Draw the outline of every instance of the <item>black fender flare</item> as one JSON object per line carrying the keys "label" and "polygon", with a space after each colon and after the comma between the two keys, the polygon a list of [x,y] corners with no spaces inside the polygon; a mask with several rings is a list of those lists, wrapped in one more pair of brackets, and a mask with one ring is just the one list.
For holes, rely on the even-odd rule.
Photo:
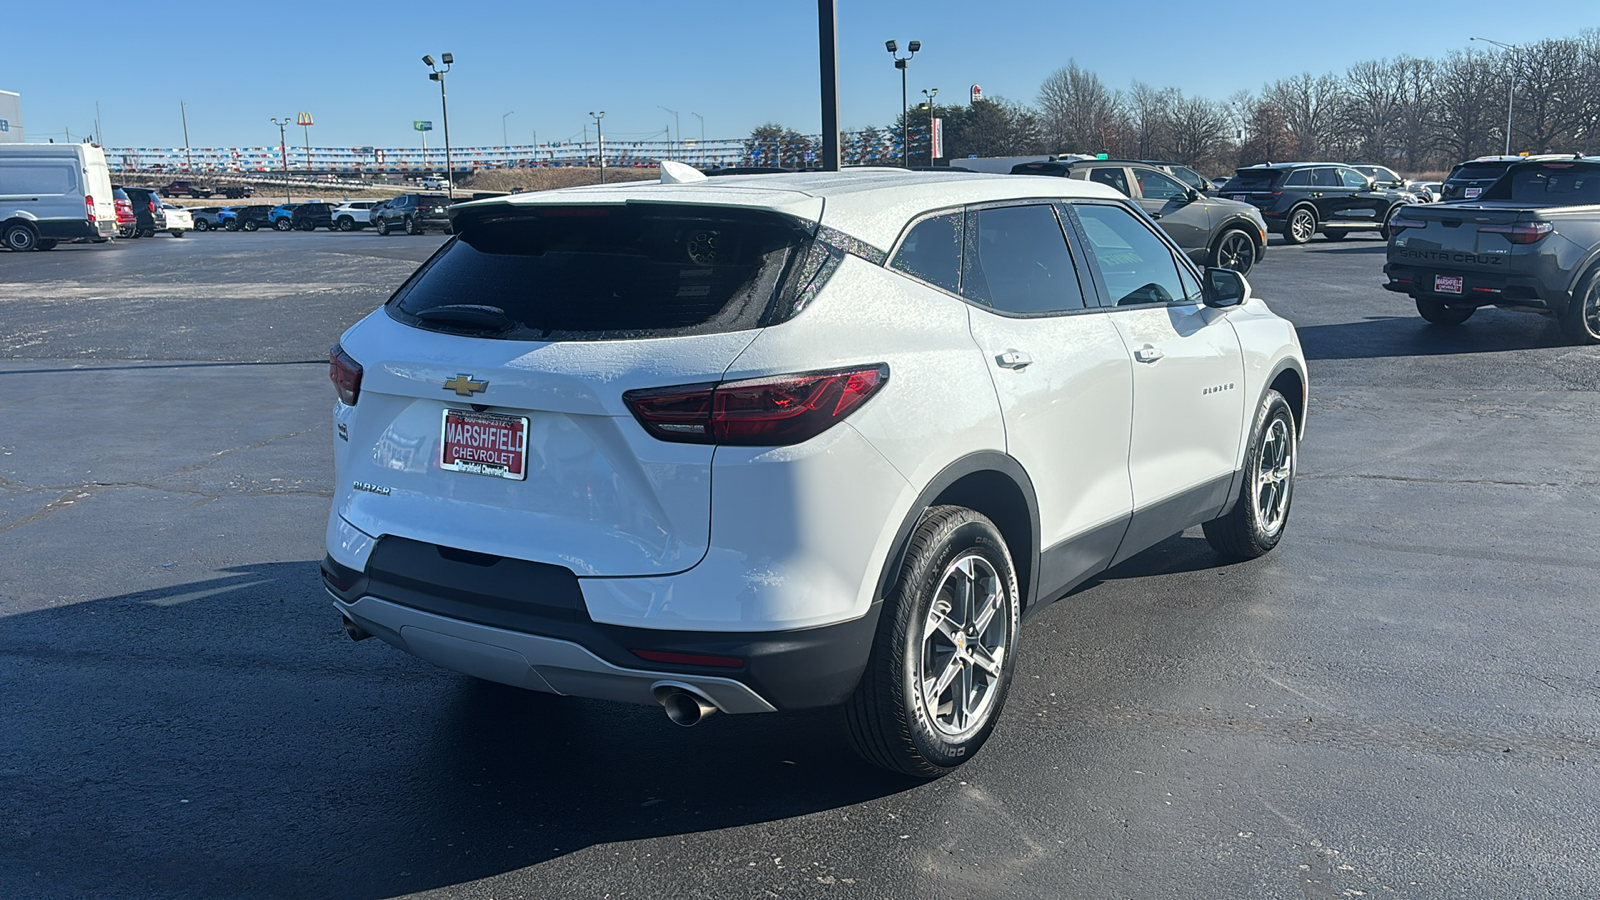
{"label": "black fender flare", "polygon": [[[938,473],[923,489],[899,526],[879,579],[874,602],[882,602],[899,577],[911,536],[928,511],[951,487],[972,476],[990,473],[1008,480],[1018,492],[1026,509],[1026,522],[995,523],[1008,537],[1007,544],[1012,553],[1014,564],[1026,568],[1019,572],[1019,589],[1024,610],[1034,602],[1040,564],[1040,522],[1036,494],[1030,478],[1020,463],[1009,455],[996,451],[978,451],[959,458]],[[1018,547],[1012,539],[1019,527],[1026,527],[1028,533],[1025,547]]]}
{"label": "black fender flare", "polygon": [[1230,230],[1241,230],[1250,236],[1257,249],[1258,253],[1266,246],[1264,235],[1253,220],[1245,215],[1236,213],[1231,215],[1216,227],[1216,235],[1211,242],[1207,251],[1208,258],[1214,253],[1222,238]]}

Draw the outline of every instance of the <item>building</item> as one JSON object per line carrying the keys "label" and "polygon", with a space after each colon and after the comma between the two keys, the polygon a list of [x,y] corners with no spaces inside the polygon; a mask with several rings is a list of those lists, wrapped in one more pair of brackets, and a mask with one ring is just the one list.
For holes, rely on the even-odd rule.
{"label": "building", "polygon": [[0,90],[0,143],[20,143],[25,142],[20,109],[20,95],[16,93]]}

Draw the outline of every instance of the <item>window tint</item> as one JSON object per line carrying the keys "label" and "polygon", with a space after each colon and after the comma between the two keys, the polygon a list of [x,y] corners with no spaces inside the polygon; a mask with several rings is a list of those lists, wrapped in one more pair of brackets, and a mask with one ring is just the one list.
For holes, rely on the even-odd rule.
{"label": "window tint", "polygon": [[1311,170],[1304,169],[1293,172],[1285,182],[1285,186],[1307,187],[1311,186],[1312,182]]}
{"label": "window tint", "polygon": [[[1583,205],[1600,203],[1600,167],[1588,166],[1569,163],[1557,163],[1538,166],[1523,166],[1511,170],[1509,181],[1509,199],[1519,202]],[[1484,193],[1486,198],[1493,194],[1493,199],[1504,199],[1508,185],[1501,181],[1492,191]]]}
{"label": "window tint", "polygon": [[1130,212],[1122,207],[1098,204],[1079,204],[1075,207],[1094,256],[1097,261],[1109,292],[1109,299],[1115,306],[1174,301],[1187,296],[1187,290],[1180,284],[1176,262],[1169,247]]}
{"label": "window tint", "polygon": [[1228,180],[1229,189],[1246,190],[1268,190],[1282,174],[1284,170],[1272,169],[1243,168],[1237,169],[1233,177]]}
{"label": "window tint", "polygon": [[72,165],[57,163],[22,163],[8,165],[0,169],[0,194],[20,194],[57,195],[73,192],[77,187],[76,169]]}
{"label": "window tint", "polygon": [[790,258],[807,244],[806,234],[795,220],[773,213],[702,208],[666,209],[640,207],[544,206],[481,219],[474,214],[457,221],[461,231],[387,303],[391,316],[416,327],[507,340],[617,339],[668,335],[721,333],[759,327],[767,322]]}
{"label": "window tint", "polygon": [[1200,283],[1192,272],[1181,260],[1176,260],[1180,283],[1184,289],[1186,299],[1193,302],[1198,302],[1202,300],[1202,291]]}
{"label": "window tint", "polygon": [[1336,169],[1329,167],[1312,169],[1312,184],[1316,187],[1341,187],[1342,183]]}
{"label": "window tint", "polygon": [[1181,182],[1198,191],[1203,191],[1206,186],[1205,179],[1193,170],[1183,166],[1172,166],[1171,175]]}
{"label": "window tint", "polygon": [[1133,169],[1134,173],[1140,187],[1141,194],[1145,199],[1166,200],[1187,197],[1186,187],[1174,179],[1157,171],[1142,169]]}
{"label": "window tint", "polygon": [[1348,188],[1361,189],[1366,189],[1368,177],[1350,168],[1340,168],[1337,171],[1342,180],[1343,186]]}
{"label": "window tint", "polygon": [[961,264],[960,213],[951,212],[924,220],[911,229],[891,264],[892,268],[952,292],[958,291]]}
{"label": "window tint", "polygon": [[963,281],[963,295],[1003,312],[1027,314],[1083,309],[1085,304],[1080,282],[1063,233],[1053,208],[1047,204],[983,209],[975,212],[975,234]]}
{"label": "window tint", "polygon": [[1090,170],[1090,177],[1091,181],[1111,186],[1126,196],[1131,196],[1124,169],[1119,167],[1098,167]]}

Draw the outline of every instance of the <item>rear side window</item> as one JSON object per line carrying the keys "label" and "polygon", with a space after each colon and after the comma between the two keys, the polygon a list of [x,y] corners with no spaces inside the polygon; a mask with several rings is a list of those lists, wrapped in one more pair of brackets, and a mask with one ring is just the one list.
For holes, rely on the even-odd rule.
{"label": "rear side window", "polygon": [[1566,163],[1535,166],[1524,166],[1513,169],[1506,180],[1498,183],[1484,194],[1485,199],[1508,199],[1517,202],[1575,205],[1600,204],[1600,167]]}
{"label": "rear side window", "polygon": [[42,162],[38,163],[21,162],[0,166],[0,194],[60,195],[75,192],[78,185],[77,170],[70,164]]}
{"label": "rear side window", "polygon": [[1077,204],[1075,208],[1094,257],[1105,281],[1111,304],[1121,306],[1178,301],[1188,296],[1190,289],[1180,282],[1177,263],[1169,247],[1130,212],[1118,206],[1095,204]]}
{"label": "rear side window", "polygon": [[964,296],[1003,312],[1026,315],[1085,309],[1084,296],[1074,263],[1054,208],[1045,204],[981,209],[974,214],[975,232],[962,283]]}
{"label": "rear side window", "polygon": [[1115,188],[1125,196],[1131,196],[1124,169],[1117,167],[1102,167],[1092,169],[1090,173],[1090,180],[1094,182],[1104,184]]}
{"label": "rear side window", "polygon": [[1311,171],[1303,169],[1293,172],[1285,182],[1285,186],[1298,187],[1307,187],[1311,186]]}
{"label": "rear side window", "polygon": [[892,261],[891,268],[954,293],[958,291],[961,264],[960,213],[948,213],[923,220],[911,229]]}
{"label": "rear side window", "polygon": [[420,328],[509,340],[598,340],[728,332],[767,325],[791,259],[801,258],[809,236],[797,221],[779,214],[755,211],[628,205],[477,210],[455,222],[460,233],[390,299],[387,308],[396,319]]}

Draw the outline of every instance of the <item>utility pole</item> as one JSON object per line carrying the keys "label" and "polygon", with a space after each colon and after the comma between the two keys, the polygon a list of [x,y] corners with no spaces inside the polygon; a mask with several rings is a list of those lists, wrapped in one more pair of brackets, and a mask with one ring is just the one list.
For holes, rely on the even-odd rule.
{"label": "utility pole", "polygon": [[839,171],[841,167],[837,49],[837,0],[818,0],[819,56],[823,153],[822,168],[826,171]]}
{"label": "utility pole", "polygon": [[926,104],[929,114],[929,139],[930,155],[929,166],[932,167],[935,163],[934,151],[936,146],[935,131],[935,99],[939,89],[935,87],[931,89],[923,89],[922,92],[926,99]]}
{"label": "utility pole", "polygon": [[1501,48],[1506,52],[1507,60],[1508,97],[1507,120],[1505,134],[1505,155],[1510,157],[1512,122],[1512,115],[1514,99],[1515,71],[1509,62],[1511,56],[1518,48],[1513,45],[1490,39],[1478,37],[1470,37],[1469,40],[1485,42]]}
{"label": "utility pole", "polygon": [[509,147],[509,141],[507,136],[506,123],[507,118],[516,111],[508,111],[502,115],[503,147]]}
{"label": "utility pole", "polygon": [[679,115],[677,111],[658,105],[659,108],[672,114],[674,117],[676,140],[669,140],[669,154],[676,155],[677,149],[677,144],[681,143],[681,125],[679,122]]}
{"label": "utility pole", "polygon": [[594,119],[597,135],[597,151],[599,170],[599,179],[601,184],[605,184],[605,167],[603,137],[601,122],[606,113],[603,109],[597,114],[592,111],[588,114]]}
{"label": "utility pole", "polygon": [[[183,131],[185,143],[186,164],[188,173],[192,175],[193,173],[192,155],[190,145],[190,141],[187,129],[186,112],[186,104],[180,99],[180,110],[183,126]],[[98,121],[98,102],[97,104],[97,123]]]}
{"label": "utility pole", "polygon": [[280,128],[280,156],[282,160],[282,168],[285,184],[285,205],[291,203],[289,181],[289,172],[287,162],[285,128],[292,122],[287,116],[280,120],[274,116],[271,121]]}

